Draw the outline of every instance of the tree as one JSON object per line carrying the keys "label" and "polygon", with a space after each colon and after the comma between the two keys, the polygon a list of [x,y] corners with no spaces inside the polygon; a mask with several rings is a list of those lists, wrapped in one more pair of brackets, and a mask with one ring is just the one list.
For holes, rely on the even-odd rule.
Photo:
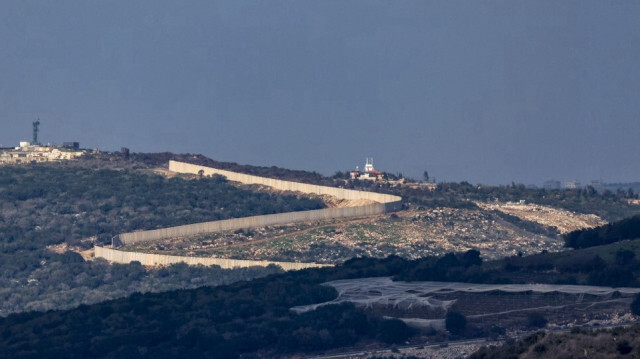
{"label": "tree", "polygon": [[463,264],[466,268],[467,267],[474,265],[482,265],[482,260],[480,256],[480,252],[476,250],[472,249],[473,250],[468,250],[467,252],[463,253],[462,258]]}
{"label": "tree", "polygon": [[429,182],[429,176],[428,171],[425,170],[423,174],[423,177],[425,182]]}
{"label": "tree", "polygon": [[527,324],[529,328],[543,328],[547,325],[548,321],[547,320],[541,313],[537,312],[532,312],[527,315]]}
{"label": "tree", "polygon": [[384,320],[378,324],[378,333],[377,338],[382,341],[389,344],[397,343],[401,343],[405,341],[414,334],[414,330],[406,325],[405,323],[397,319],[392,319],[388,320]]}
{"label": "tree", "polygon": [[640,315],[640,294],[636,294],[636,295],[630,306],[631,312],[636,315]]}
{"label": "tree", "polygon": [[615,263],[621,266],[625,266],[631,263],[635,257],[635,252],[632,251],[627,249],[619,249],[615,254]]}
{"label": "tree", "polygon": [[465,329],[467,324],[467,320],[465,316],[459,312],[453,311],[448,311],[446,315],[445,322],[445,326],[448,331],[452,334],[457,335],[462,333]]}

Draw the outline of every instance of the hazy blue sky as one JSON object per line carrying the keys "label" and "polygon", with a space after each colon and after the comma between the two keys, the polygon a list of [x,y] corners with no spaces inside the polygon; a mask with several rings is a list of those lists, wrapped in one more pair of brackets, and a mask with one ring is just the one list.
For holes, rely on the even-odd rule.
{"label": "hazy blue sky", "polygon": [[80,141],[82,146],[116,151],[125,146],[136,152],[163,151],[201,153],[218,160],[312,170],[327,174],[364,164],[364,157],[374,157],[376,168],[420,178],[425,168],[439,180],[479,183],[541,183],[546,179],[625,181],[640,181],[640,1],[448,1],[211,1],[46,1],[2,0],[0,8],[0,144],[10,146],[31,138],[31,122],[40,117],[42,142]]}

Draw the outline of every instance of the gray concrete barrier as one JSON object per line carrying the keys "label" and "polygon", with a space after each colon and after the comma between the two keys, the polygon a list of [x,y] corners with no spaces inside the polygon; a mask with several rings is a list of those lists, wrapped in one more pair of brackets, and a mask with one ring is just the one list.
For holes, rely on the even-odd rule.
{"label": "gray concrete barrier", "polygon": [[[328,195],[343,200],[369,200],[377,203],[360,206],[282,213],[198,223],[152,230],[122,233],[113,237],[112,242],[113,247],[136,243],[198,235],[233,230],[255,228],[301,222],[376,215],[401,209],[401,197],[378,193],[307,184],[249,175],[176,161],[170,161],[169,170],[179,173],[200,174],[208,176],[221,175],[232,181],[247,184],[257,184],[271,187],[278,190],[299,192],[318,195]],[[301,263],[241,260],[163,255],[123,251],[95,246],[95,257],[118,263],[128,263],[139,260],[143,265],[164,265],[182,262],[192,265],[218,265],[224,268],[276,265],[280,266],[285,270],[295,270],[304,268],[325,266],[317,263]]]}
{"label": "gray concrete barrier", "polygon": [[352,200],[364,199],[379,202],[367,205],[353,207],[335,208],[246,217],[240,218],[198,223],[152,230],[131,232],[118,235],[114,245],[123,245],[158,240],[213,233],[232,230],[256,228],[302,222],[352,217],[371,216],[401,209],[401,197],[385,194],[306,184],[261,177],[243,174],[175,161],[170,161],[169,168],[172,172],[195,174],[202,172],[205,176],[218,175],[225,176],[228,180],[248,184],[259,184],[285,191],[293,191],[311,194],[335,196],[339,199]]}
{"label": "gray concrete barrier", "polygon": [[273,264],[279,266],[285,271],[332,266],[323,264],[268,261],[263,261],[241,260],[218,258],[175,256],[124,251],[108,248],[95,246],[95,258],[103,258],[109,261],[117,263],[130,263],[134,261],[139,261],[142,265],[149,266],[169,265],[183,262],[189,265],[202,265],[206,266],[217,265],[223,268],[228,269],[241,267],[266,266]]}
{"label": "gray concrete barrier", "polygon": [[340,208],[333,208],[265,215],[198,223],[152,230],[123,233],[119,235],[119,242],[123,245],[157,240],[183,237],[241,229],[258,228],[268,226],[281,225],[302,222],[323,220],[339,218],[370,216],[387,212],[385,204],[373,204],[365,206]]}
{"label": "gray concrete barrier", "polygon": [[239,182],[245,184],[258,184],[268,186],[279,190],[299,192],[310,194],[334,196],[339,199],[348,200],[357,200],[362,199],[371,200],[380,203],[391,203],[401,201],[401,197],[392,195],[373,192],[360,191],[340,188],[316,185],[302,183],[275,179],[245,174],[192,164],[171,160],[169,163],[169,170],[175,172],[180,173],[199,174],[201,170],[204,176],[220,175],[225,177],[230,181]]}

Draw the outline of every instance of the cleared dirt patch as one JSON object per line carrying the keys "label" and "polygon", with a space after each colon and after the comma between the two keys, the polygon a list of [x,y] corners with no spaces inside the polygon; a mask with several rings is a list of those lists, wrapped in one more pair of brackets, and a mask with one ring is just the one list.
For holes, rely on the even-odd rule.
{"label": "cleared dirt patch", "polygon": [[586,228],[592,228],[606,224],[607,222],[601,218],[593,214],[580,214],[568,211],[540,205],[532,204],[510,203],[487,203],[477,202],[476,204],[480,207],[487,210],[495,210],[520,218],[520,219],[541,224],[545,226],[554,227],[562,234],[576,230]]}
{"label": "cleared dirt patch", "polygon": [[321,198],[327,207],[328,208],[338,208],[353,207],[369,205],[376,203],[378,203],[374,201],[365,199],[351,200],[341,200],[335,197],[331,196],[321,196]]}
{"label": "cleared dirt patch", "polygon": [[412,259],[433,255],[441,255],[452,251],[463,252],[470,249],[476,249],[482,252],[483,258],[490,259],[514,255],[520,252],[524,254],[539,253],[544,250],[552,252],[563,250],[563,240],[529,232],[506,221],[492,211],[444,208],[438,208],[421,211],[401,211],[390,215],[296,224],[226,232],[197,237],[179,238],[127,246],[127,250],[165,254],[257,260],[256,259],[326,263],[336,264],[353,257],[384,257],[393,254]]}

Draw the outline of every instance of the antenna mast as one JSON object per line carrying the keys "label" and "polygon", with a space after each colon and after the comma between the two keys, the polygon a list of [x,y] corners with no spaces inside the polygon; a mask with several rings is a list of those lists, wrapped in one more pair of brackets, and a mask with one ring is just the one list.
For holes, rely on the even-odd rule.
{"label": "antenna mast", "polygon": [[32,143],[33,145],[37,145],[38,143],[38,134],[40,122],[38,117],[38,119],[34,122],[32,123],[33,127],[33,139]]}

